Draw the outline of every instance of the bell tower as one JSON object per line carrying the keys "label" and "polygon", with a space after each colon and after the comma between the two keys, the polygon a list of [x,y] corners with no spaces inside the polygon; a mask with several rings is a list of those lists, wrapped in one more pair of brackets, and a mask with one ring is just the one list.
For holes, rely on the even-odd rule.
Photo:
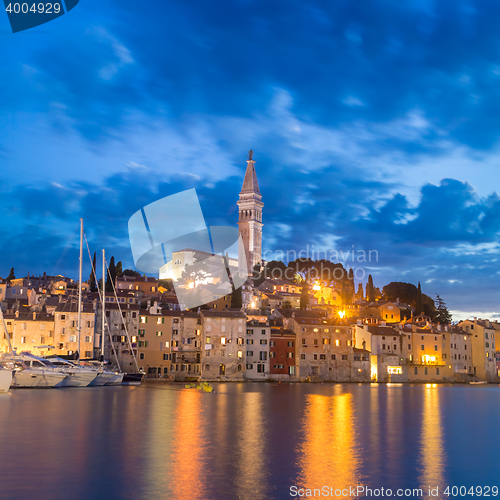
{"label": "bell tower", "polygon": [[[253,157],[253,150],[250,150],[248,154],[247,167],[242,187],[237,204],[239,208],[239,233],[243,242],[243,245],[246,256],[248,275],[252,274],[254,265],[258,263],[262,263],[262,209],[264,205],[261,200],[262,196],[260,193]],[[240,251],[239,259],[245,259]]]}

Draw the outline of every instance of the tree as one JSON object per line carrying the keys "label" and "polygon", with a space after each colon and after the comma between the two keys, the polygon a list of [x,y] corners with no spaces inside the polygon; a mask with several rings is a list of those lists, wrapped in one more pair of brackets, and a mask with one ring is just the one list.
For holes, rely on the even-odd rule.
{"label": "tree", "polygon": [[138,272],[134,270],[130,269],[126,269],[122,272],[122,276],[139,277],[141,277],[141,274]]}
{"label": "tree", "polygon": [[291,302],[287,300],[282,303],[282,308],[285,309],[291,309],[292,307],[292,306]]}
{"label": "tree", "polygon": [[436,309],[436,313],[434,317],[434,320],[442,324],[448,324],[452,321],[452,316],[447,308],[445,303],[441,297],[436,293],[435,305]]}
{"label": "tree", "polygon": [[158,284],[160,288],[161,286],[169,291],[171,291],[173,288],[173,281],[170,279],[161,279]]}
{"label": "tree", "polygon": [[241,309],[242,305],[242,289],[243,288],[239,287],[231,293],[231,303],[230,307],[234,309]]}
{"label": "tree", "polygon": [[362,283],[359,283],[358,285],[358,289],[356,293],[355,298],[358,300],[363,300],[364,298],[364,292]]}
{"label": "tree", "polygon": [[417,295],[415,305],[417,315],[422,313],[423,312],[424,312],[423,302],[422,295],[421,286],[420,282],[418,282]]}
{"label": "tree", "polygon": [[10,281],[15,279],[14,268],[11,268],[10,272],[7,278],[7,282],[10,283]]}
{"label": "tree", "polygon": [[96,271],[96,252],[94,252],[92,266],[92,268],[89,279],[89,284],[90,292],[94,293],[97,292],[97,286],[94,272]]}
{"label": "tree", "polygon": [[308,308],[309,304],[309,289],[307,281],[302,282],[302,287],[300,299],[300,309],[305,310]]}
{"label": "tree", "polygon": [[371,274],[368,277],[368,281],[366,287],[366,293],[367,299],[370,303],[375,301],[375,290],[372,277]]}
{"label": "tree", "polygon": [[123,274],[122,263],[120,260],[116,265],[116,277],[122,277]]}
{"label": "tree", "polygon": [[116,269],[115,265],[114,256],[112,256],[108,267],[108,272],[106,278],[106,292],[113,292],[113,287],[115,282],[116,276]]}

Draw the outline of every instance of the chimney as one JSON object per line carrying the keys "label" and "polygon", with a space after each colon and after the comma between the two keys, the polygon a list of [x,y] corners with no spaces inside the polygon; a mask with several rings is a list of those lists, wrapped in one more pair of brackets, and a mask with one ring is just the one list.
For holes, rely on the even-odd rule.
{"label": "chimney", "polygon": [[380,323],[380,327],[381,326],[385,327],[386,326],[386,322],[385,321],[381,321]]}
{"label": "chimney", "polygon": [[36,320],[37,314],[36,312],[31,313],[33,314],[33,320]]}
{"label": "chimney", "polygon": [[416,324],[412,324],[411,326],[412,328],[412,332],[416,332],[417,330],[417,326]]}
{"label": "chimney", "polygon": [[490,321],[487,319],[486,318],[485,323],[486,327],[489,328],[490,326]]}

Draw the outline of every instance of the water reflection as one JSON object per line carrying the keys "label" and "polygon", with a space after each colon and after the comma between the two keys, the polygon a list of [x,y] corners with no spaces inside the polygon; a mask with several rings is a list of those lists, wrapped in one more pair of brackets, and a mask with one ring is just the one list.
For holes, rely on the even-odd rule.
{"label": "water reflection", "polygon": [[[318,395],[306,395],[306,407],[303,422],[304,441],[298,451],[300,472],[297,483],[299,487],[320,489],[325,486],[340,490],[359,484],[359,473],[360,461],[357,447],[352,394],[346,393],[330,397]],[[332,498],[342,498],[333,494]]]}
{"label": "water reflection", "polygon": [[206,496],[205,488],[206,480],[206,472],[203,459],[205,444],[201,415],[202,401],[203,394],[196,390],[183,390],[178,393],[176,404],[175,423],[173,434],[173,447],[172,454],[170,484],[164,484],[170,487],[170,492],[163,497],[171,500],[203,500]]}
{"label": "water reflection", "polygon": [[262,393],[258,392],[250,392],[245,394],[244,404],[241,410],[238,441],[239,451],[238,474],[238,498],[245,500],[260,500],[266,498],[267,482],[265,479],[267,472],[264,461],[265,453],[265,444]]}
{"label": "water reflection", "polygon": [[438,486],[440,493],[444,488],[444,464],[446,459],[443,442],[443,433],[439,400],[440,390],[435,386],[429,384],[424,391],[424,397],[422,414],[423,418],[420,445],[420,451],[421,455],[420,459],[421,471],[419,479],[425,498],[430,498],[428,494],[429,490],[429,486],[433,488]]}

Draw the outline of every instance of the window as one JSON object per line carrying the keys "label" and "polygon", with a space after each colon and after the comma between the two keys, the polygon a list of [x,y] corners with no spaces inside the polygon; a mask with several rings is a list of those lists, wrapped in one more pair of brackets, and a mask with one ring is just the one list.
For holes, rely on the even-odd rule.
{"label": "window", "polygon": [[243,345],[244,343],[244,339],[242,337],[238,337],[237,340],[237,344],[239,345]]}
{"label": "window", "polygon": [[144,353],[140,353],[139,355],[139,359],[142,360],[146,359],[145,358],[145,357]]}
{"label": "window", "polygon": [[63,322],[66,318],[66,315],[64,314],[61,315],[61,319]]}
{"label": "window", "polygon": [[304,360],[306,359],[306,355],[305,354],[301,354],[301,359]]}
{"label": "window", "polygon": [[302,345],[306,345],[306,340],[304,337],[302,340]]}
{"label": "window", "polygon": [[26,342],[26,337],[22,336],[24,337],[21,337],[21,344],[25,344]]}
{"label": "window", "polygon": [[270,341],[270,347],[275,347],[275,341]]}
{"label": "window", "polygon": [[158,336],[162,336],[163,332],[161,331],[157,331],[156,334]]}
{"label": "window", "polygon": [[265,339],[261,339],[260,342],[261,345],[267,345],[267,340]]}
{"label": "window", "polygon": [[331,357],[332,360],[336,360],[336,354],[332,354]]}
{"label": "window", "polygon": [[414,374],[417,375],[418,375],[418,369],[416,366],[414,369]]}
{"label": "window", "polygon": [[172,332],[173,335],[177,335],[178,334],[178,330],[177,329],[173,329]]}
{"label": "window", "polygon": [[264,329],[263,328],[261,332],[263,336],[264,335],[266,334],[266,330]]}
{"label": "window", "polygon": [[338,340],[335,340],[335,346],[338,346],[336,347],[340,346],[340,340],[336,339]]}
{"label": "window", "polygon": [[428,369],[426,366],[424,370],[425,375],[428,375]]}
{"label": "window", "polygon": [[438,347],[436,344],[434,347],[435,352],[436,351],[438,351]]}
{"label": "window", "polygon": [[326,359],[326,355],[324,354],[320,354],[320,360],[324,360]]}
{"label": "window", "polygon": [[348,356],[344,354],[343,356],[342,354],[342,360],[347,360],[348,358]]}
{"label": "window", "polygon": [[347,342],[347,346],[351,346],[351,342],[349,339]]}
{"label": "window", "polygon": [[330,339],[328,338],[323,338],[323,344],[326,345],[330,344]]}
{"label": "window", "polygon": [[275,352],[271,351],[269,354],[270,359],[271,358],[274,358],[275,356]]}
{"label": "window", "polygon": [[318,344],[318,339],[314,339],[314,346],[317,346]]}
{"label": "window", "polygon": [[222,345],[226,345],[226,339],[225,337],[221,337],[220,342]]}
{"label": "window", "polygon": [[382,345],[382,349],[385,350],[386,349],[386,345],[384,342]]}
{"label": "window", "polygon": [[210,341],[211,338],[210,337],[206,337],[206,343],[208,344],[212,343]]}
{"label": "window", "polygon": [[157,320],[157,324],[163,324],[164,322],[164,317],[158,317]]}
{"label": "window", "polygon": [[287,347],[292,347],[294,346],[294,342],[293,341],[289,341],[288,343],[287,341]]}
{"label": "window", "polygon": [[408,350],[411,350],[411,344],[408,344]]}
{"label": "window", "polygon": [[264,373],[264,371],[265,365],[261,364],[257,364],[257,372],[260,373]]}
{"label": "window", "polygon": [[262,361],[266,361],[267,359],[267,352],[265,351],[260,351],[260,358],[258,358]]}
{"label": "window", "polygon": [[253,364],[247,364],[246,366],[247,370],[252,370],[253,368]]}
{"label": "window", "polygon": [[425,346],[423,345],[421,345],[421,350],[425,350]]}
{"label": "window", "polygon": [[253,339],[247,339],[247,345],[252,345],[253,343]]}
{"label": "window", "polygon": [[247,334],[253,334],[253,329],[247,329]]}
{"label": "window", "polygon": [[74,335],[70,335],[69,340],[69,342],[76,342],[76,336]]}
{"label": "window", "polygon": [[313,356],[314,360],[317,360],[317,354],[314,354]]}
{"label": "window", "polygon": [[140,319],[140,323],[145,324],[143,323],[147,323],[147,317],[141,316]]}
{"label": "window", "polygon": [[253,351],[247,351],[247,357],[253,357]]}
{"label": "window", "polygon": [[92,340],[91,341],[91,336],[85,336],[85,338],[84,342],[86,343],[90,343]]}
{"label": "window", "polygon": [[397,350],[397,346],[395,343],[393,346],[393,350]]}

